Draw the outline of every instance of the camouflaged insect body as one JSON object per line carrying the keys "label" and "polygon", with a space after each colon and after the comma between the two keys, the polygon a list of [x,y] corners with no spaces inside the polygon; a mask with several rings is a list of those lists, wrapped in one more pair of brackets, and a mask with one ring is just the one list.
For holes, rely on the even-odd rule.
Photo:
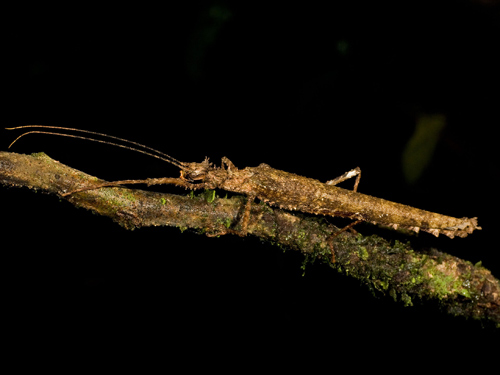
{"label": "camouflaged insect body", "polygon": [[344,217],[388,226],[394,229],[401,227],[416,231],[425,231],[437,236],[441,233],[451,238],[457,237],[465,237],[477,229],[481,229],[477,224],[477,218],[456,218],[419,209],[326,184],[314,179],[275,169],[266,164],[262,164],[257,167],[250,167],[240,170],[236,169],[228,159],[224,158],[223,162],[228,165],[228,170],[213,168],[214,174],[208,172],[204,181],[210,183],[211,176],[219,182],[218,187],[225,190],[245,194],[251,197],[255,197],[271,205],[285,209],[323,215]]}

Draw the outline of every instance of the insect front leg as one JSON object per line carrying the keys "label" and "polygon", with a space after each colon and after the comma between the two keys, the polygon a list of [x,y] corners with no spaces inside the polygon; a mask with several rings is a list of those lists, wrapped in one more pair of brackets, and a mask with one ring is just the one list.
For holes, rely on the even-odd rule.
{"label": "insect front leg", "polygon": [[241,228],[238,230],[222,227],[218,228],[212,233],[205,234],[209,237],[214,237],[223,235],[228,234],[233,234],[237,235],[241,237],[245,237],[247,235],[249,222],[251,213],[251,207],[253,202],[255,198],[255,195],[248,195],[241,218],[239,221],[241,222]]}
{"label": "insect front leg", "polygon": [[356,176],[356,178],[353,190],[354,191],[356,192],[358,187],[361,175],[361,168],[357,167],[336,178],[332,180],[326,182],[327,185],[335,185],[348,179]]}
{"label": "insect front leg", "polygon": [[116,187],[124,185],[137,184],[146,184],[147,186],[164,184],[162,185],[170,184],[175,185],[187,188],[192,190],[199,189],[204,187],[204,183],[194,184],[190,183],[180,178],[148,178],[150,179],[138,180],[126,180],[107,182],[102,183],[77,189],[59,194],[64,197],[80,192],[99,189],[105,187]]}

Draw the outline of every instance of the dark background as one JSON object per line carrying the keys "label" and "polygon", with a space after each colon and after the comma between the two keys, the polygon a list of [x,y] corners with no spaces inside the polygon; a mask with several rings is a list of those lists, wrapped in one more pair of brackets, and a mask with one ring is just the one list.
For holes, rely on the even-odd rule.
{"label": "dark background", "polygon": [[[463,239],[435,238],[424,233],[419,236],[419,246],[434,247],[484,266],[500,277],[498,245],[494,242],[499,174],[497,151],[500,96],[499,51],[500,31],[498,4],[493,1],[411,1],[402,3],[334,2],[327,7],[303,4],[282,6],[266,2],[207,1],[163,6],[124,5],[113,7],[84,6],[28,8],[6,15],[10,23],[2,37],[4,97],[1,116],[4,127],[32,124],[73,127],[113,134],[155,147],[182,161],[200,161],[207,155],[216,163],[227,155],[238,167],[255,166],[264,161],[273,167],[326,181],[356,166],[362,167],[361,192],[456,217],[478,217],[483,230]],[[373,294],[354,280],[320,265],[308,266],[302,277],[302,257],[250,238],[208,238],[171,228],[147,228],[130,232],[54,197],[19,189],[1,189],[6,308],[12,317],[8,324],[31,341],[42,344],[47,336],[92,347],[109,341],[146,342],[161,353],[163,345],[174,344],[178,351],[250,350],[253,341],[272,351],[285,343],[298,350],[320,342],[323,355],[337,351],[339,337],[351,344],[385,341],[394,347],[413,342],[415,337],[429,338],[426,344],[454,348],[460,340],[487,340],[495,335],[489,327],[441,313],[433,303],[406,308],[389,297]],[[108,180],[177,176],[175,167],[141,155],[108,146],[56,137],[30,136],[15,145],[11,151],[25,153],[44,152],[63,163]],[[446,121],[430,163],[414,183],[405,182],[401,157],[421,115],[444,114]],[[2,150],[19,133],[1,131]],[[359,225],[361,233],[375,230]]]}

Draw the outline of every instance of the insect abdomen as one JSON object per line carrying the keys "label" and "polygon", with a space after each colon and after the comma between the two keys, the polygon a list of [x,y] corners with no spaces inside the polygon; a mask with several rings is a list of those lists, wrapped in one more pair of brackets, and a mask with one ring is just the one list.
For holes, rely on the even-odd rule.
{"label": "insect abdomen", "polygon": [[419,209],[326,184],[319,181],[294,174],[274,169],[264,164],[254,168],[246,168],[253,174],[247,182],[260,200],[285,209],[332,216],[340,216],[390,226],[396,229],[400,226],[416,231],[426,231],[435,235],[444,234],[451,238],[455,236],[464,237],[478,229],[476,218],[464,218],[460,219]]}

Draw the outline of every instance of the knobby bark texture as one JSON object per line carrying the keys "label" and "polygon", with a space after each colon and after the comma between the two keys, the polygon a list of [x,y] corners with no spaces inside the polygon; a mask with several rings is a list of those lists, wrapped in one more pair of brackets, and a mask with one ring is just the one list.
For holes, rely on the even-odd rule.
{"label": "knobby bark texture", "polygon": [[[397,241],[391,243],[383,238],[345,232],[333,239],[336,260],[333,264],[329,244],[332,234],[340,230],[321,217],[290,212],[272,207],[262,203],[252,204],[248,233],[286,249],[301,251],[309,261],[323,261],[335,270],[360,280],[370,288],[381,292],[410,306],[415,301],[435,300],[450,314],[481,320],[485,324],[500,328],[500,283],[486,268],[435,250],[424,253],[415,251],[409,245]],[[237,231],[246,200],[243,196],[220,198],[212,191],[179,195],[116,187],[111,187],[85,191],[62,197],[61,194],[87,186],[98,185],[104,181],[59,163],[43,153],[28,155],[0,152],[0,181],[3,185],[24,187],[57,195],[78,207],[83,207],[101,215],[107,216],[120,225],[128,229],[150,226],[170,226],[193,229],[202,234],[213,236]]]}

